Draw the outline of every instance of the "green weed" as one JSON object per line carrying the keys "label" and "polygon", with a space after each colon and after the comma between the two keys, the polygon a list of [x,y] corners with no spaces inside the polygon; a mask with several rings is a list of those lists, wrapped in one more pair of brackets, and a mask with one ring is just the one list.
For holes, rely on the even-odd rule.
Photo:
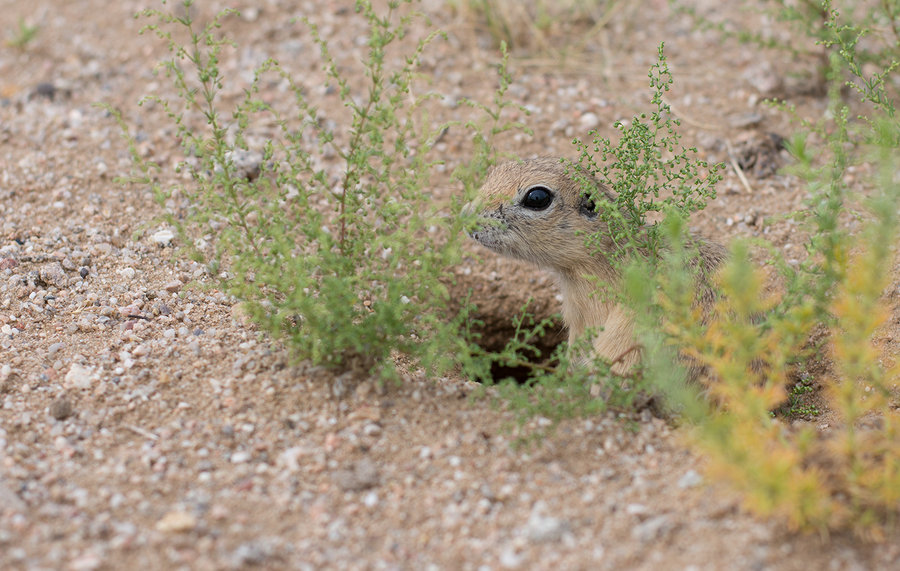
{"label": "green weed", "polygon": [[20,18],[16,29],[10,32],[9,36],[6,42],[8,46],[19,49],[24,49],[36,38],[40,30],[40,25],[28,25],[24,19]]}
{"label": "green weed", "polygon": [[[659,226],[650,217],[652,213],[672,212],[686,216],[703,209],[707,201],[716,197],[715,186],[721,178],[722,163],[711,165],[695,157],[698,149],[685,147],[680,143],[679,120],[673,116],[664,96],[674,81],[661,44],[658,49],[658,60],[649,71],[652,111],[635,116],[628,122],[616,122],[613,126],[620,134],[617,142],[601,135],[597,130],[591,131],[592,142],[588,144],[576,138],[573,142],[579,153],[578,169],[572,169],[573,176],[579,180],[598,206],[600,219],[610,228],[606,234],[588,237],[588,243],[600,251],[602,242],[611,240],[618,253],[641,251],[655,257],[660,247]],[[586,172],[612,190],[617,198],[611,204],[598,195],[598,190],[579,172]]]}
{"label": "green weed", "polygon": [[779,408],[779,412],[789,419],[812,419],[819,415],[820,411],[816,405],[809,402],[809,398],[815,391],[812,378],[805,377],[793,384],[788,393],[788,401]]}
{"label": "green weed", "polygon": [[[448,294],[444,271],[457,261],[464,220],[456,202],[449,216],[430,200],[431,177],[439,160],[431,150],[440,133],[452,125],[431,125],[423,105],[434,94],[415,83],[420,56],[441,33],[433,32],[418,42],[405,41],[409,27],[419,16],[403,2],[391,2],[383,14],[367,1],[357,1],[356,12],[368,25],[367,55],[354,69],[337,64],[328,43],[311,20],[304,23],[318,47],[323,68],[345,111],[340,123],[326,121],[304,86],[276,61],[270,59],[254,70],[254,79],[238,102],[227,105],[222,95],[228,80],[220,71],[220,60],[235,44],[221,32],[221,21],[234,13],[226,9],[203,27],[191,19],[190,0],[177,13],[146,9],[141,16],[158,21],[145,27],[168,45],[171,55],[161,67],[178,95],[172,99],[153,94],[145,99],[162,109],[173,126],[184,156],[175,171],[189,176],[190,184],[161,183],[159,168],[134,153],[135,182],[150,186],[192,255],[205,262],[227,292],[242,300],[247,314],[266,331],[287,344],[295,357],[331,367],[378,371],[392,377],[395,354],[407,354],[429,372],[457,365],[455,354],[468,352],[468,342],[459,335],[465,316],[446,316]],[[480,121],[467,124],[476,141],[474,169],[456,175],[472,188],[492,160],[490,142],[495,133],[518,126],[503,123],[503,85],[493,105],[478,105],[492,114],[486,134]],[[294,110],[281,113],[267,102],[266,85],[285,84],[294,98]],[[400,61],[385,56],[389,49],[408,50]],[[336,156],[337,168],[327,168],[324,155]],[[247,157],[255,157],[253,173],[244,168]],[[270,125],[276,125],[275,135],[259,136]],[[501,84],[508,77],[503,62],[500,73]],[[173,202],[187,206],[181,210],[169,207]],[[351,79],[366,77],[365,86]]]}
{"label": "green weed", "polygon": [[[819,121],[802,123],[788,146],[797,161],[790,170],[804,181],[809,191],[808,210],[797,214],[810,232],[807,260],[794,270],[782,265],[786,294],[778,300],[763,293],[763,274],[751,266],[747,246],[737,243],[719,279],[722,295],[711,317],[702,326],[686,308],[682,291],[670,283],[680,266],[670,263],[657,279],[656,308],[667,338],[656,342],[673,345],[710,370],[711,377],[706,389],[717,406],[692,416],[692,439],[707,458],[710,472],[740,489],[750,511],[781,518],[793,528],[823,532],[848,528],[870,537],[878,537],[896,520],[900,479],[900,441],[897,437],[898,368],[884,368],[874,339],[888,316],[882,297],[888,285],[895,258],[900,190],[896,176],[900,123],[895,116],[889,78],[896,66],[893,61],[864,78],[857,47],[866,30],[855,24],[837,24],[839,15],[830,11],[825,42],[832,48],[828,113]],[[821,379],[828,408],[841,420],[825,434],[812,426],[788,427],[770,413],[781,405],[789,417],[819,413],[800,398],[812,389],[807,381],[786,391],[791,372],[812,331],[825,325],[831,333],[826,348],[834,363],[833,378]],[[868,164],[876,165],[872,177],[862,183],[866,195],[847,183],[847,169]],[[848,73],[864,113],[854,117],[841,92]],[[850,214],[865,222],[864,231],[852,235],[842,222]],[[814,131],[824,145],[810,145],[809,132]],[[649,363],[647,375],[658,373]]]}
{"label": "green weed", "polygon": [[[623,404],[619,396],[650,391],[687,422],[691,441],[706,460],[712,478],[728,482],[742,493],[748,510],[782,520],[794,529],[821,532],[846,528],[868,537],[879,537],[897,520],[900,495],[900,441],[898,437],[899,367],[885,368],[875,339],[889,316],[881,295],[889,288],[898,234],[900,121],[894,116],[894,60],[879,68],[857,49],[867,32],[862,25],[844,22],[830,9],[821,41],[829,47],[829,109],[821,120],[800,123],[788,146],[796,160],[789,170],[808,187],[808,209],[794,214],[810,234],[807,259],[797,267],[771,260],[781,272],[783,290],[776,294],[765,289],[766,275],[752,264],[748,243],[732,243],[730,258],[717,274],[719,296],[707,312],[695,304],[688,216],[713,194],[716,170],[693,160],[678,144],[677,123],[670,122],[661,97],[653,97],[657,112],[617,127],[622,135],[618,145],[595,135],[594,145],[575,142],[581,154],[580,165],[616,190],[619,198],[606,214],[611,233],[594,239],[611,239],[627,255],[621,257],[625,300],[634,311],[643,358],[640,374],[615,383],[606,363],[595,363],[597,374],[565,368],[539,373],[527,392],[509,389],[508,399],[528,415],[558,419],[603,409],[583,403],[599,396]],[[808,400],[813,390],[811,378],[792,383],[797,366],[807,355],[810,336],[824,328],[830,332],[822,348],[833,365],[830,376],[816,380],[828,410],[840,420],[825,433],[811,424],[789,425],[772,413],[780,410],[788,420],[813,417],[822,412]],[[660,51],[660,62],[651,73],[652,87],[659,96],[671,80]],[[851,186],[846,175],[850,166],[873,175]],[[700,383],[686,383],[686,366],[705,371]],[[844,222],[849,215],[865,223],[862,232],[851,233]],[[858,95],[858,103],[845,102],[846,86]],[[592,386],[617,387],[616,391],[591,391]],[[821,143],[810,143],[812,132]],[[649,215],[663,215],[659,223]]]}

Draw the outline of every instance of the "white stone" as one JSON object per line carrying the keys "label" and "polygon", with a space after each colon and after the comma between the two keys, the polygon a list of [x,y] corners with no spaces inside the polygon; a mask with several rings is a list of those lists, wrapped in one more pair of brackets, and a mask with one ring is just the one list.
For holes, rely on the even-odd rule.
{"label": "white stone", "polygon": [[153,242],[163,246],[167,246],[171,243],[175,236],[171,230],[167,229],[163,229],[158,231],[151,236],[151,239]]}
{"label": "white stone", "polygon": [[86,389],[91,387],[92,382],[97,379],[92,368],[83,366],[77,363],[73,363],[70,369],[67,373],[64,380],[64,387],[69,388]]}
{"label": "white stone", "polygon": [[600,119],[594,112],[589,112],[582,115],[579,120],[580,127],[585,130],[589,130],[596,129],[600,124]]}

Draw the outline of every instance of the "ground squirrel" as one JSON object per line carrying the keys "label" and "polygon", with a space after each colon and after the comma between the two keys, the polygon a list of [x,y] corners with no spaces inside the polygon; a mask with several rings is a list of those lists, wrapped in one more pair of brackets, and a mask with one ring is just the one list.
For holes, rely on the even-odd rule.
{"label": "ground squirrel", "polygon": [[[619,274],[607,255],[614,252],[613,242],[601,243],[599,252],[595,253],[585,243],[585,236],[606,228],[594,204],[580,183],[571,178],[567,166],[558,159],[540,158],[531,160],[509,162],[496,166],[489,172],[477,199],[466,208],[469,213],[478,215],[477,227],[469,233],[473,239],[499,254],[531,262],[558,274],[562,296],[562,316],[568,328],[570,345],[588,330],[599,332],[592,343],[596,354],[614,363],[614,372],[621,373],[629,371],[640,359],[639,351],[634,350],[633,320],[628,310],[606,296],[596,295],[597,279],[615,288],[621,280]],[[708,303],[713,297],[708,278],[725,257],[725,250],[721,246],[692,237],[692,245],[697,247],[699,255],[694,263],[699,264],[698,301]],[[596,195],[614,200],[614,196],[607,188],[585,173],[580,172],[598,188]]]}

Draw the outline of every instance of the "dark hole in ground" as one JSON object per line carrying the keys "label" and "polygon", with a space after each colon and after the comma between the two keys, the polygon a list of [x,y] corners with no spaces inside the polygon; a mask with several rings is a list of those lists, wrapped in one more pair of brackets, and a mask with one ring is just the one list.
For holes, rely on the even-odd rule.
{"label": "dark hole in ground", "polygon": [[[481,335],[478,345],[488,351],[495,353],[502,352],[507,343],[515,336],[515,328],[509,316],[481,316],[482,326],[475,330]],[[555,365],[551,358],[558,346],[565,342],[566,336],[561,323],[558,327],[550,328],[543,337],[528,340],[540,353],[529,351],[523,352],[519,356],[529,363],[545,365]],[[493,362],[490,369],[490,379],[474,379],[480,382],[497,382],[511,378],[522,385],[535,375],[536,369],[526,364],[520,365],[509,365],[498,362]]]}
{"label": "dark hole in ground", "polygon": [[[519,384],[525,384],[540,372],[534,368],[526,365],[506,365],[494,362],[491,366],[490,370],[491,382],[499,382],[508,379],[512,379]],[[547,359],[538,358],[532,354],[528,358],[529,362],[538,363],[544,365],[556,366],[556,361],[551,361]],[[481,382],[485,382],[488,379],[477,379]]]}

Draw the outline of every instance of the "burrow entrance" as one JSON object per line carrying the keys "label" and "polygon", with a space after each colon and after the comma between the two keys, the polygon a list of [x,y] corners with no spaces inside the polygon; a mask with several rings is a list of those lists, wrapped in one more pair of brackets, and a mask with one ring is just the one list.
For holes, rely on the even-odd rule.
{"label": "burrow entrance", "polygon": [[[484,323],[473,330],[482,335],[477,342],[480,347],[487,351],[498,353],[502,352],[510,340],[514,338],[516,332],[511,315],[483,314],[474,317]],[[561,321],[557,321],[553,326],[549,327],[542,337],[531,338],[526,341],[538,350],[540,354],[533,352],[527,352],[521,355],[527,362],[552,365],[551,358],[558,346],[566,342],[567,335]],[[505,379],[511,378],[520,383],[526,383],[534,374],[534,368],[527,365],[510,366],[494,362],[491,366],[490,379],[476,379],[482,382],[490,381],[495,382]]]}

